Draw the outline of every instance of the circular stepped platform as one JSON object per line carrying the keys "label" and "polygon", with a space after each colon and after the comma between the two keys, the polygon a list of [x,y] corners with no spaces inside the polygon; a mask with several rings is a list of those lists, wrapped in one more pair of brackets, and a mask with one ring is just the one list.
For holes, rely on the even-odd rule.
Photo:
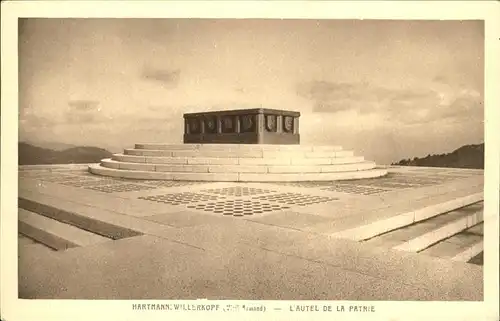
{"label": "circular stepped platform", "polygon": [[113,155],[111,159],[103,159],[101,163],[89,166],[89,171],[95,174],[107,176],[134,179],[163,180],[206,181],[272,182],[281,181],[326,181],[355,179],[379,177],[388,173],[385,169],[376,168],[376,163],[366,160],[361,156],[354,156],[354,152],[344,150],[339,146],[272,145],[232,144],[136,144],[134,149],[125,149],[123,153]]}

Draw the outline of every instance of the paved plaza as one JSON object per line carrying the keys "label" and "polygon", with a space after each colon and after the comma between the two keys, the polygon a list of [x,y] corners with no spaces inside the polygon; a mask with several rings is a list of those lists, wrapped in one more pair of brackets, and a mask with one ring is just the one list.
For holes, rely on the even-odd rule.
{"label": "paved plaza", "polygon": [[388,167],[389,174],[383,178],[341,181],[261,183],[136,180],[97,176],[89,173],[86,165],[62,165],[58,166],[24,166],[19,169],[19,293],[21,298],[98,299],[233,299],[372,300],[483,300],[483,267],[466,261],[482,253],[482,226],[483,170]]}

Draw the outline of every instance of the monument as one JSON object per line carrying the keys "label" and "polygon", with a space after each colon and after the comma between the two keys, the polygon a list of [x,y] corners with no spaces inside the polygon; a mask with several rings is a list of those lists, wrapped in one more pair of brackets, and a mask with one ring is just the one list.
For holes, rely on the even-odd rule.
{"label": "monument", "polygon": [[291,111],[259,108],[261,109],[253,109],[224,111],[184,114],[185,126],[184,143],[212,143],[225,144],[229,143],[238,144],[300,144],[299,125],[299,121],[300,113]]}
{"label": "monument", "polygon": [[342,146],[313,146],[300,144],[299,124],[300,112],[259,108],[249,109],[192,113],[184,114],[184,144],[135,144],[135,148],[126,150],[120,154],[116,154],[110,159],[103,159],[100,164],[89,165],[89,172],[99,175],[134,179],[157,180],[254,182],[311,181],[330,181],[379,177],[387,174],[387,170],[376,166],[374,162],[365,160],[363,156],[355,156],[353,151],[343,150]]}

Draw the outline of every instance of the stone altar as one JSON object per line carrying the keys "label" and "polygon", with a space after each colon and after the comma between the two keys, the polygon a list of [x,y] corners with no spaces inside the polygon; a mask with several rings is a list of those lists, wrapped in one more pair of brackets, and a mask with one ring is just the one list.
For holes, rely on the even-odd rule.
{"label": "stone altar", "polygon": [[310,146],[300,144],[299,125],[300,112],[271,109],[258,108],[252,109],[191,113],[184,114],[184,144],[144,143],[135,144],[135,148],[125,149],[123,153],[115,154],[111,158],[102,160],[100,164],[89,164],[89,171],[94,174],[129,179],[187,181],[266,182],[331,181],[380,177],[387,174],[387,169],[378,167],[374,162],[365,160],[363,156],[354,155],[353,151],[345,150],[340,146]]}
{"label": "stone altar", "polygon": [[300,112],[261,108],[251,109],[205,112],[184,114],[184,144],[266,144],[295,145],[300,144],[299,125]]}

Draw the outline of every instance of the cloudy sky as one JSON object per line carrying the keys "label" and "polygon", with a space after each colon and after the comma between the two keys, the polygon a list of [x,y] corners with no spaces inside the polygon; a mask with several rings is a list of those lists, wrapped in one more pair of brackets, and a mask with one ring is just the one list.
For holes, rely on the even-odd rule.
{"label": "cloudy sky", "polygon": [[182,113],[208,110],[262,107],[301,111],[301,139],[304,144],[324,144],[341,145],[380,163],[389,163],[404,158],[451,151],[465,144],[483,142],[483,94],[484,34],[483,23],[478,21],[387,21],[363,20],[211,20],[179,19],[26,19],[19,25],[20,140],[40,144],[50,142],[103,147],[115,152],[139,142],[182,143]]}

